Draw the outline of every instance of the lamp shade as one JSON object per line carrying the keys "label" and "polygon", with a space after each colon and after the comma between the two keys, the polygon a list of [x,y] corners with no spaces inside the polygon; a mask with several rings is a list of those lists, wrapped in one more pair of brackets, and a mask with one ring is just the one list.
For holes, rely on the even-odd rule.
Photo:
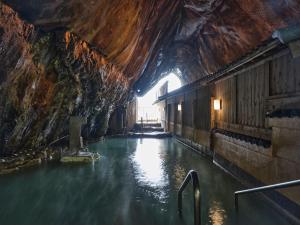
{"label": "lamp shade", "polygon": [[213,103],[214,103],[214,110],[220,110],[221,108],[221,100],[219,99],[215,99]]}
{"label": "lamp shade", "polygon": [[180,110],[181,112],[182,108],[181,103],[180,105],[179,103],[177,108],[179,112]]}

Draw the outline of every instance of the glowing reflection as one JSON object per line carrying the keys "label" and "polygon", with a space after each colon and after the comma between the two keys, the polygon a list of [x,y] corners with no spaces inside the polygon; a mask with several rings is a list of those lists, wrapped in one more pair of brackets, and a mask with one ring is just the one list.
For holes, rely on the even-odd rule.
{"label": "glowing reflection", "polygon": [[156,140],[150,139],[144,139],[143,142],[139,142],[137,146],[136,150],[132,157],[132,159],[135,169],[135,176],[138,181],[144,185],[150,186],[155,188],[159,193],[157,193],[161,199],[165,194],[163,188],[168,185],[168,178],[163,166],[165,153],[164,155],[161,150],[160,142]]}
{"label": "glowing reflection", "polygon": [[217,202],[215,200],[209,210],[209,220],[210,224],[215,225],[221,225],[225,224],[225,220],[227,217],[225,209],[222,206],[220,202]]}
{"label": "glowing reflection", "polygon": [[182,185],[181,184],[183,181],[187,173],[184,168],[183,168],[178,164],[176,164],[174,169],[174,173],[173,177],[175,181],[175,188],[179,189],[178,188]]}

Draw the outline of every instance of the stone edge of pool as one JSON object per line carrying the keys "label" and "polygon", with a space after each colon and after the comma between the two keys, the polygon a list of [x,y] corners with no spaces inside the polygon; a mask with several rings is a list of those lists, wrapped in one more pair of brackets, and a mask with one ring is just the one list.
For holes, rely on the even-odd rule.
{"label": "stone edge of pool", "polygon": [[[213,162],[217,166],[224,171],[229,174],[235,179],[240,182],[243,186],[248,187],[253,187],[264,186],[267,185],[258,180],[254,177],[247,173],[225,159],[220,155],[214,153],[207,148],[200,145],[188,139],[182,138],[178,136],[173,137],[180,143],[186,146],[190,149]],[[299,214],[300,210],[300,206],[290,200],[279,192],[272,190],[268,192],[264,193],[260,193],[268,203],[291,223],[296,225],[300,223],[300,219]]]}

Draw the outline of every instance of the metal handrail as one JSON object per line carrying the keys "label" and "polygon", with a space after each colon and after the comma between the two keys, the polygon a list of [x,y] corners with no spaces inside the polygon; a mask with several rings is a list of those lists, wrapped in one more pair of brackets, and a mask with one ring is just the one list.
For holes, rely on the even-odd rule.
{"label": "metal handrail", "polygon": [[194,202],[194,225],[200,225],[201,223],[201,210],[200,197],[200,193],[198,177],[197,172],[193,170],[190,170],[188,173],[179,189],[178,194],[178,211],[181,216],[182,210],[182,193],[185,188],[189,182],[191,179],[192,181],[193,188]]}
{"label": "metal handrail", "polygon": [[237,191],[234,193],[235,199],[235,209],[238,210],[238,196],[242,194],[252,193],[255,192],[259,192],[268,190],[272,190],[281,188],[285,188],[295,186],[300,185],[300,180],[292,180],[294,181],[285,182],[271,185],[263,186],[255,188],[243,190]]}

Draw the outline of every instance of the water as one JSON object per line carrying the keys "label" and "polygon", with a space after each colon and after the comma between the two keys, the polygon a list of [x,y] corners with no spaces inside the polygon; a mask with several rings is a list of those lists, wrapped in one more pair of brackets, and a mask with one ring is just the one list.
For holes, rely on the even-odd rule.
{"label": "water", "polygon": [[211,225],[269,225],[283,225],[290,224],[282,217],[275,210],[256,194],[240,197],[240,210],[238,216],[234,209],[234,191],[244,188],[233,178],[207,160],[188,149],[173,139],[118,139],[109,139],[103,142],[90,145],[91,150],[98,152],[102,155],[101,159],[93,164],[72,165],[49,164],[36,168],[28,169],[22,172],[0,177],[0,225],[118,225],[193,225],[192,189],[190,184],[183,194],[183,217],[181,220],[177,213],[177,190],[189,170],[194,169],[198,172],[202,199],[202,224]]}

